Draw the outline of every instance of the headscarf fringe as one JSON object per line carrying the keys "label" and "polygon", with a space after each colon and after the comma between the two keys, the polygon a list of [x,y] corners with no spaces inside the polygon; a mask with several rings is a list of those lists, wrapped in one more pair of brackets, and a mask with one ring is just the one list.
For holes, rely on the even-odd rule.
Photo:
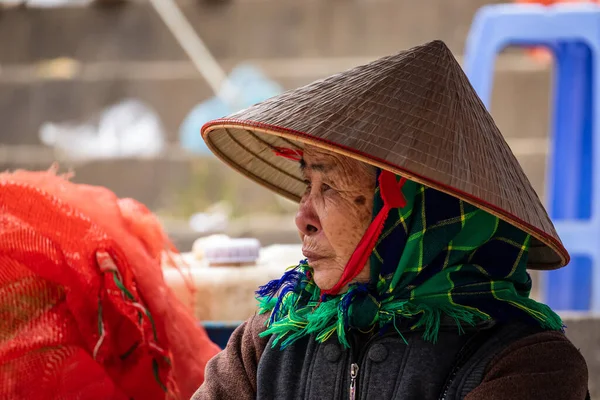
{"label": "headscarf fringe", "polygon": [[[262,286],[256,291],[256,296],[259,301],[261,310],[267,309],[267,307],[272,309],[271,317],[269,318],[269,322],[272,323],[279,317],[281,307],[287,297],[286,295],[294,290],[303,276],[301,269],[302,263],[299,264],[299,265],[285,272],[281,278],[273,280]],[[259,312],[261,315],[263,312]]]}
{"label": "headscarf fringe", "polygon": [[[281,318],[267,324],[268,328],[259,335],[263,337],[276,335],[273,346],[283,349],[303,337],[315,334],[317,342],[322,343],[330,339],[335,333],[343,347],[350,348],[346,335],[351,315],[349,308],[356,296],[365,290],[358,286],[333,301],[321,302],[317,308],[307,307],[295,310],[293,306],[293,295],[280,299],[279,310]],[[406,330],[398,327],[398,321],[415,321],[408,329],[415,331],[423,331],[423,339],[436,344],[443,317],[453,319],[460,335],[466,326],[474,326],[480,322],[490,320],[490,316],[474,308],[458,305],[413,303],[409,300],[384,302],[375,317],[373,325],[381,329],[391,324],[402,338]],[[498,299],[522,310],[538,321],[544,329],[562,330],[564,326],[561,319],[547,306],[534,300],[515,296],[510,299]],[[262,300],[260,312],[264,313],[275,309],[272,298],[267,303]]]}

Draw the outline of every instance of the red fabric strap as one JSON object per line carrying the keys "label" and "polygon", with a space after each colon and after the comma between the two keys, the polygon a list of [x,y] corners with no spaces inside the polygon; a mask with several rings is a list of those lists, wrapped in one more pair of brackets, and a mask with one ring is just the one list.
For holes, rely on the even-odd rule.
{"label": "red fabric strap", "polygon": [[374,248],[383,228],[385,222],[389,213],[392,208],[403,208],[406,204],[406,200],[402,193],[402,187],[407,180],[403,177],[398,183],[394,174],[388,171],[384,170],[380,173],[379,180],[379,185],[381,194],[384,204],[382,208],[372,221],[349,260],[339,281],[332,288],[322,291],[322,295],[336,295],[343,288],[358,276],[363,269]]}

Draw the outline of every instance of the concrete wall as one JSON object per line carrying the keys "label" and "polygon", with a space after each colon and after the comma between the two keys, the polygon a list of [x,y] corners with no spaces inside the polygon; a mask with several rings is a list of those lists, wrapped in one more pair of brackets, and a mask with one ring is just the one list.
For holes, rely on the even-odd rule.
{"label": "concrete wall", "polygon": [[[218,58],[322,57],[384,54],[435,38],[443,38],[455,52],[461,52],[464,40],[475,10],[482,5],[495,2],[488,0],[456,0],[449,2],[434,0],[321,0],[308,0],[300,2],[295,0],[234,0],[211,6],[197,1],[182,1],[182,10]],[[72,56],[85,61],[128,60],[178,60],[186,58],[150,5],[143,0],[124,7],[107,9],[83,8],[44,10],[8,10],[2,15],[1,38],[11,37],[10,45],[0,47],[0,59],[4,63],[28,63],[36,60],[64,55]]]}
{"label": "concrete wall", "polygon": [[[0,144],[19,144],[38,145],[37,130],[44,121],[81,120],[126,97],[137,97],[153,106],[164,122],[171,141],[176,141],[179,124],[192,106],[212,96],[208,86],[194,69],[177,43],[149,4],[141,0],[128,6],[105,9],[87,8],[36,10],[10,9],[0,14],[0,117],[3,122],[0,132]],[[432,0],[353,0],[343,1],[243,0],[224,2],[212,6],[201,2],[180,0],[183,10],[206,43],[226,69],[248,59],[256,63],[288,90],[363,62],[436,38],[443,38],[459,57],[475,10],[490,0],[455,0],[451,2]],[[498,67],[492,111],[505,136],[518,144],[517,155],[539,194],[543,195],[546,151],[543,139],[547,131],[550,71],[516,56],[507,55],[501,58]],[[124,183],[126,178],[117,173],[124,164],[120,162],[86,167],[77,175],[92,183],[106,184],[121,194],[131,195],[138,181]],[[70,57],[80,62],[78,72],[68,80],[51,80],[40,76],[37,62],[57,57]],[[45,166],[44,160],[17,160],[0,158],[0,168]],[[150,205],[160,204],[161,194],[142,189],[132,195]],[[160,160],[167,170],[185,170],[188,160]],[[141,168],[140,162],[132,161],[129,166],[133,170]],[[119,176],[119,181],[107,182],[106,176]],[[522,145],[522,139],[533,139],[532,145]],[[154,166],[148,165],[150,175]]]}

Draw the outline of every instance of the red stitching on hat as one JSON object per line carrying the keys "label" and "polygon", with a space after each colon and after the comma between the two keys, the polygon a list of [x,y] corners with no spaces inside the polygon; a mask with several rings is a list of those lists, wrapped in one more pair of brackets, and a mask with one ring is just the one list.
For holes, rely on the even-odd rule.
{"label": "red stitching on hat", "polygon": [[301,150],[294,149],[282,147],[273,147],[274,154],[277,156],[283,157],[289,159],[293,161],[299,161],[302,159],[303,155],[303,151]]}

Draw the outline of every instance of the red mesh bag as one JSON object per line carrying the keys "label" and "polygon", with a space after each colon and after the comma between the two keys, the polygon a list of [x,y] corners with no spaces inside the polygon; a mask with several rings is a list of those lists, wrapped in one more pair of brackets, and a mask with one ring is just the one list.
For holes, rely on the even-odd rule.
{"label": "red mesh bag", "polygon": [[120,199],[105,188],[74,184],[52,172],[18,172],[0,174],[0,399],[188,399],[203,381],[205,364],[219,349],[196,323],[189,307],[178,301],[163,279],[161,261],[173,247],[152,214],[142,204],[130,199]]}

